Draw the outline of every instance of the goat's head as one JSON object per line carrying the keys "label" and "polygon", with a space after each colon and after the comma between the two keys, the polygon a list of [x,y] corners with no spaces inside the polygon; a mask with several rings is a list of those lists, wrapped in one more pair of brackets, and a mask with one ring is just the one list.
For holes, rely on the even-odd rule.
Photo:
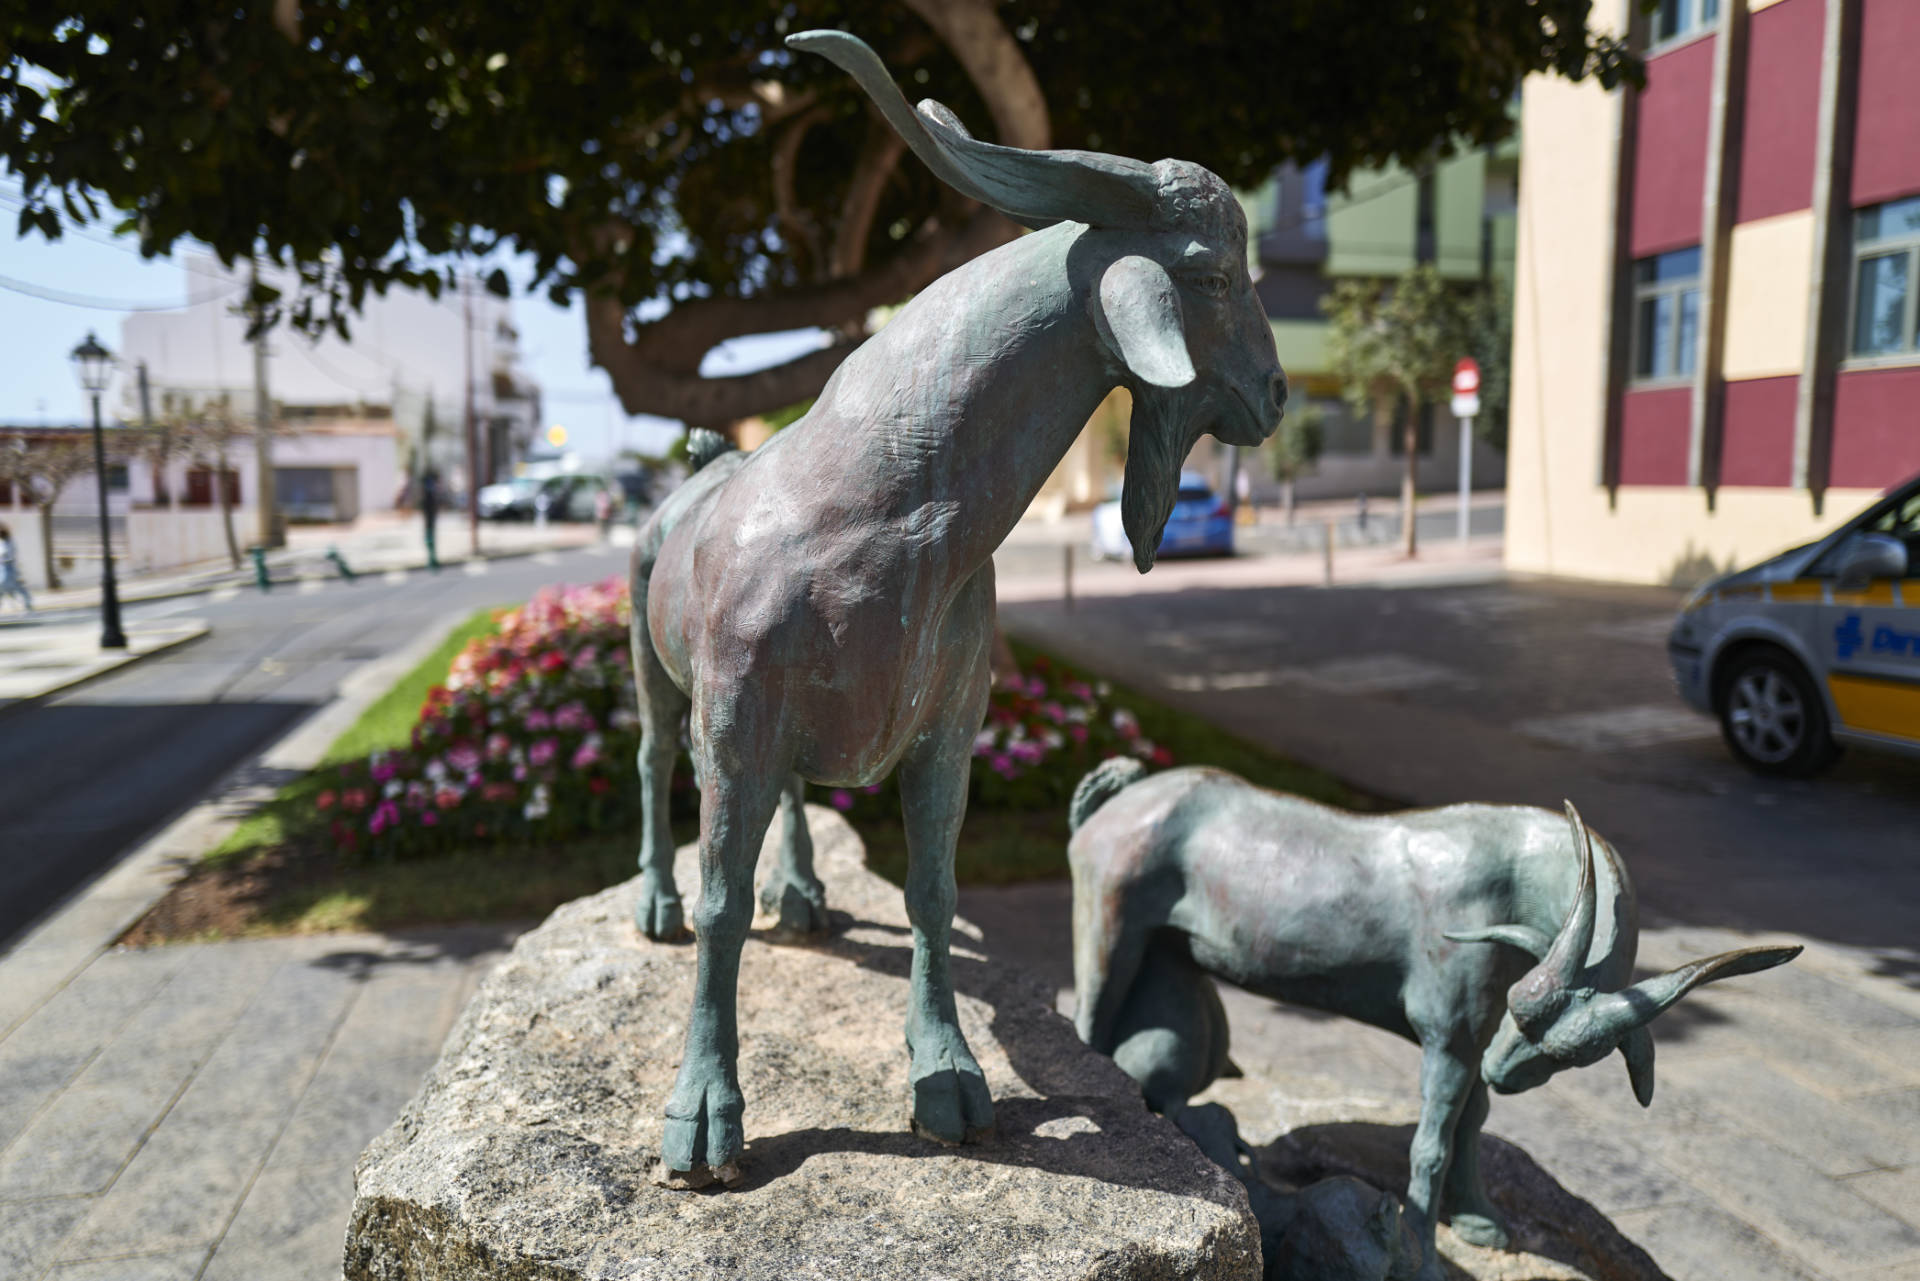
{"label": "goat's head", "polygon": [[1696,986],[1715,980],[1764,970],[1789,961],[1802,950],[1799,946],[1746,948],[1699,960],[1615,991],[1598,991],[1593,981],[1600,962],[1589,963],[1597,910],[1596,861],[1612,868],[1606,860],[1596,860],[1590,836],[1571,802],[1566,806],[1579,865],[1578,890],[1555,938],[1527,926],[1509,925],[1447,934],[1453,940],[1505,943],[1529,952],[1538,963],[1508,990],[1507,1009],[1482,1059],[1481,1077],[1497,1093],[1512,1094],[1536,1087],[1563,1069],[1594,1064],[1617,1048],[1625,1058],[1635,1095],[1643,1106],[1650,1104],[1654,1086],[1654,1048],[1648,1024]]}
{"label": "goat's head", "polygon": [[1276,429],[1288,394],[1270,326],[1249,278],[1245,217],[1225,182],[1199,165],[1171,159],[1154,164],[1093,152],[1019,150],[977,141],[942,105],[929,101],[911,109],[871,48],[843,31],[808,31],[788,38],[788,45],[823,55],[847,71],[872,98],[889,123],[938,177],[961,192],[1032,228],[1064,222],[1086,223],[1090,230],[1077,241],[1069,264],[1118,377],[1135,398],[1122,500],[1122,518],[1139,570],[1149,570],[1177,492],[1180,463],[1205,430],[1230,444],[1258,445]]}

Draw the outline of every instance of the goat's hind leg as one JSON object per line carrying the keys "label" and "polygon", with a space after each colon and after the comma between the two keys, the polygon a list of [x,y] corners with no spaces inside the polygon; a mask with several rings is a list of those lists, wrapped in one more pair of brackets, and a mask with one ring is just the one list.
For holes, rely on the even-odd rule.
{"label": "goat's hind leg", "polygon": [[1474,1085],[1478,1083],[1478,1061],[1470,1044],[1455,1044],[1437,1038],[1424,1041],[1421,1080],[1421,1112],[1410,1152],[1410,1176],[1406,1204],[1424,1255],[1416,1281],[1440,1281],[1444,1274],[1434,1241],[1443,1184],[1449,1168],[1457,1127]]}
{"label": "goat's hind leg", "polygon": [[675,883],[673,865],[675,850],[670,817],[671,772],[679,753],[680,730],[690,702],[660,664],[648,632],[644,581],[636,574],[631,635],[631,645],[641,737],[637,760],[641,789],[643,833],[638,860],[642,875],[634,913],[636,927],[651,940],[674,940],[685,934],[682,901]]}
{"label": "goat's hind leg", "polygon": [[770,914],[777,914],[781,932],[794,935],[812,935],[826,932],[828,925],[824,886],[814,871],[812,844],[804,810],[804,781],[798,774],[791,775],[781,795],[779,810],[782,839],[779,865],[774,875],[760,891],[761,909]]}

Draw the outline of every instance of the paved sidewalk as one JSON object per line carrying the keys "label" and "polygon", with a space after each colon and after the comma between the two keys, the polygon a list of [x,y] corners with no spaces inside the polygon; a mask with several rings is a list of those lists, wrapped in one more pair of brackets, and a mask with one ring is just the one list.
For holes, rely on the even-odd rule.
{"label": "paved sidewalk", "polygon": [[122,627],[128,643],[124,650],[103,650],[100,645],[100,627],[97,622],[0,629],[0,716],[17,703],[38,699],[206,635],[209,629],[198,620],[132,621]]}
{"label": "paved sidewalk", "polygon": [[472,989],[512,937],[496,927],[424,931],[395,937],[347,935],[108,951],[0,1039],[0,1275],[12,1281],[326,1281],[337,1276],[356,1158],[410,1097]]}

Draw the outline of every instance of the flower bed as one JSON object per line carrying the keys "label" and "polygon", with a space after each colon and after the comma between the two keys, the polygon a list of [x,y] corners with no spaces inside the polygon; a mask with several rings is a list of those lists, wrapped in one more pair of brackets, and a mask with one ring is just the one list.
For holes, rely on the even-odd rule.
{"label": "flower bed", "polygon": [[[975,738],[969,807],[983,810],[1034,811],[1064,808],[1079,780],[1099,761],[1118,755],[1132,755],[1159,767],[1173,763],[1170,750],[1146,737],[1132,711],[1110,704],[1111,688],[1106,682],[1090,682],[1044,656],[1034,656],[1025,669],[998,681],[991,695],[985,725]],[[900,814],[897,785],[891,780],[855,792],[839,788],[828,793],[829,804],[858,818]]]}
{"label": "flower bed", "polygon": [[627,636],[627,588],[617,577],[597,584],[544,589],[524,606],[501,614],[497,632],[476,639],[457,655],[445,682],[429,691],[407,748],[378,752],[338,767],[314,803],[333,846],[344,853],[381,858],[412,857],[501,840],[561,839],[637,821],[637,789],[631,785],[639,735]]}
{"label": "flower bed", "polygon": [[[495,633],[477,638],[456,656],[444,683],[430,689],[406,748],[377,752],[333,769],[313,801],[321,835],[340,853],[361,858],[394,859],[437,854],[474,845],[557,840],[638,825],[638,789],[633,772],[639,737],[628,643],[628,603],[625,583],[610,578],[600,584],[545,589],[521,608],[502,613]],[[1101,759],[1127,753],[1160,766],[1171,763],[1171,752],[1144,736],[1132,712],[1109,704],[1110,690],[1037,656],[1026,669],[997,684],[974,748],[970,803],[979,809],[1029,812],[1063,808],[1082,775]],[[858,790],[832,789],[825,799],[858,818],[898,822],[898,789],[892,780]],[[677,790],[687,787],[688,770],[676,773]]]}

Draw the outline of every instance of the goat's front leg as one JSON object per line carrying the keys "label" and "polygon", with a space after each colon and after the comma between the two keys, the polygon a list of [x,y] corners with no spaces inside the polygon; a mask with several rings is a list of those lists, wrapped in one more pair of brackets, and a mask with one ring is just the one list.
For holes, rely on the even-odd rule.
{"label": "goat's front leg", "polygon": [[906,901],[914,935],[906,1037],[911,1057],[912,1117],[914,1131],[943,1142],[961,1143],[988,1131],[993,1121],[992,1100],[982,1072],[959,1027],[950,971],[949,941],[957,894],[954,870],[955,847],[966,808],[973,740],[982,717],[985,692],[983,663],[978,700],[964,695],[952,701],[970,705],[931,730],[900,765],[900,781],[909,858]]}
{"label": "goat's front leg", "polygon": [[1493,1249],[1509,1249],[1510,1237],[1501,1217],[1487,1196],[1478,1161],[1481,1130],[1489,1111],[1488,1088],[1484,1081],[1475,1079],[1452,1137],[1452,1157],[1445,1181],[1445,1212],[1455,1233],[1472,1244]]}
{"label": "goat's front leg", "polygon": [[1407,1207],[1424,1254],[1417,1281],[1439,1281],[1444,1276],[1435,1243],[1442,1188],[1448,1170],[1455,1131],[1477,1078],[1477,1062],[1469,1055],[1458,1054],[1448,1043],[1436,1041],[1424,1044],[1421,1079],[1422,1107],[1411,1149]]}
{"label": "goat's front leg", "polygon": [[696,741],[702,784],[700,845],[701,897],[693,916],[698,946],[695,991],[678,1077],[665,1109],[662,1161],[672,1184],[698,1187],[715,1179],[729,1183],[739,1178],[736,1162],[743,1148],[743,1099],[738,1084],[737,983],[740,953],[751,924],[755,861],[787,773],[771,766],[769,745],[735,722],[735,731],[749,750],[716,752]]}

